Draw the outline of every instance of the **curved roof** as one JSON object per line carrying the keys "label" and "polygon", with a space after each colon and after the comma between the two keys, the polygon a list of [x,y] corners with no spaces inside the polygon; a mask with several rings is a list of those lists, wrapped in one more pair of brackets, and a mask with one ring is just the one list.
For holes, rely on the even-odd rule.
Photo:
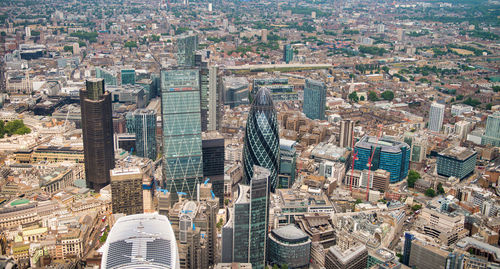
{"label": "curved roof", "polygon": [[293,243],[297,243],[307,241],[309,238],[309,236],[299,229],[292,224],[285,226],[271,231],[271,232],[278,240]]}
{"label": "curved roof", "polygon": [[167,216],[155,214],[143,214],[131,215],[119,218],[111,230],[105,243],[99,251],[103,253],[101,263],[101,268],[105,269],[118,268],[179,268],[179,259],[176,240],[171,226]]}
{"label": "curved roof", "polygon": [[260,108],[269,108],[273,109],[274,107],[272,97],[270,92],[267,88],[263,87],[262,88],[261,87],[257,93],[256,92],[255,98],[252,105],[255,107]]}

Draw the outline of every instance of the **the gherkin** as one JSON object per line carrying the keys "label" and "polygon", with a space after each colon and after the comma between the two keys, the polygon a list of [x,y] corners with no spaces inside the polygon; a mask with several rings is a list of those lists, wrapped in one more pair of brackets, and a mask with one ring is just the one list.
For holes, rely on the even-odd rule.
{"label": "the gherkin", "polygon": [[279,127],[277,121],[277,116],[274,107],[271,94],[267,88],[261,88],[255,96],[248,116],[244,141],[243,158],[244,180],[248,185],[253,177],[253,169],[254,165],[260,166],[270,170],[270,189],[273,193],[276,188],[279,168]]}

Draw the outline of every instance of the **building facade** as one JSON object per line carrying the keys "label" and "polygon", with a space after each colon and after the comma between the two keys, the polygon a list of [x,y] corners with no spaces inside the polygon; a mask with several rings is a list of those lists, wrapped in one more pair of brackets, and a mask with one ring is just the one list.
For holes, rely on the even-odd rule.
{"label": "building facade", "polygon": [[291,188],[295,180],[296,174],[296,159],[297,155],[296,150],[296,146],[297,142],[292,140],[280,139],[280,160],[278,180],[278,188]]}
{"label": "building facade", "polygon": [[366,268],[367,264],[368,256],[368,252],[366,246],[358,243],[345,250],[342,249],[337,245],[329,248],[325,258],[325,269],[362,269]]}
{"label": "building facade", "polygon": [[354,121],[348,120],[342,120],[340,123],[340,131],[339,146],[342,147],[352,147],[352,143],[354,127]]}
{"label": "building facade", "polygon": [[289,63],[293,60],[293,49],[291,44],[285,44],[283,50],[283,61],[288,64]]}
{"label": "building facade", "polygon": [[268,260],[269,264],[281,266],[288,265],[288,268],[308,268],[309,264],[310,256],[311,240],[308,235],[301,230],[297,228],[292,224],[285,226],[271,231],[269,237]]}
{"label": "building facade", "polygon": [[488,116],[486,124],[486,128],[485,133],[482,137],[481,140],[481,144],[484,145],[488,145],[496,147],[500,147],[500,111],[499,113],[498,111],[493,114]]}
{"label": "building facade", "polygon": [[162,107],[163,145],[163,186],[172,193],[172,199],[176,201],[178,192],[186,193],[188,198],[192,198],[196,197],[196,186],[203,178],[202,144],[201,133],[200,106],[199,79],[198,69],[177,69],[175,70],[165,70],[161,71]]}
{"label": "building facade", "polygon": [[430,108],[429,117],[428,129],[435,132],[440,132],[442,127],[444,117],[445,109],[445,105],[443,104],[436,103],[432,103]]}
{"label": "building facade", "polygon": [[113,214],[121,213],[127,215],[140,214],[144,213],[142,184],[143,182],[143,174],[137,166],[132,168],[116,168],[110,171],[111,177],[112,207]]}
{"label": "building facade", "polygon": [[203,133],[202,138],[203,167],[203,173],[205,178],[209,179],[212,184],[212,188],[215,196],[219,198],[220,206],[223,207],[224,197],[224,171],[225,151],[225,147],[224,138],[217,132],[210,132],[208,133]]}
{"label": "building facade", "polygon": [[195,65],[195,52],[198,47],[198,35],[187,35],[178,38],[176,42],[177,46],[177,62],[178,66],[183,66],[190,67]]}
{"label": "building facade", "polygon": [[308,118],[312,119],[325,120],[326,98],[326,86],[323,82],[307,79],[306,80],[304,89],[304,93],[303,112]]}
{"label": "building facade", "polygon": [[80,98],[82,121],[82,129],[84,149],[86,182],[88,187],[97,191],[110,183],[110,176],[109,171],[114,168],[115,162],[113,143],[113,128],[112,117],[111,96],[105,89],[103,79],[92,79],[86,81],[86,88],[80,90]]}
{"label": "building facade", "polygon": [[144,109],[140,109],[127,114],[127,133],[135,133],[135,149],[138,156],[156,160],[157,156],[156,129],[156,113],[152,110]]}
{"label": "building facade", "polygon": [[463,147],[450,147],[439,153],[437,157],[437,174],[444,176],[449,177],[453,176],[459,179],[462,179],[474,172],[477,158],[477,152],[467,148]]}
{"label": "building facade", "polygon": [[354,164],[354,169],[359,170],[364,170],[368,168],[369,159],[373,156],[371,171],[382,169],[390,172],[390,183],[398,182],[404,179],[408,174],[410,155],[410,148],[405,142],[397,141],[387,137],[382,137],[377,141],[377,137],[365,136],[355,145],[355,149],[358,158]]}
{"label": "building facade", "polygon": [[249,186],[239,184],[238,196],[228,220],[223,230],[222,243],[222,262],[230,262],[251,263],[253,268],[265,268],[267,250],[268,238],[270,179],[271,174],[269,170],[258,166],[254,166],[254,175]]}
{"label": "building facade", "polygon": [[277,186],[279,167],[279,127],[275,110],[270,91],[262,87],[256,95],[251,107],[247,120],[243,151],[243,168],[244,172],[243,179],[249,185],[254,173],[253,169],[255,165],[264,167],[270,170],[270,184],[271,190],[273,193]]}
{"label": "building facade", "polygon": [[135,70],[133,69],[122,69],[120,73],[121,75],[121,85],[134,84],[135,84],[136,77]]}

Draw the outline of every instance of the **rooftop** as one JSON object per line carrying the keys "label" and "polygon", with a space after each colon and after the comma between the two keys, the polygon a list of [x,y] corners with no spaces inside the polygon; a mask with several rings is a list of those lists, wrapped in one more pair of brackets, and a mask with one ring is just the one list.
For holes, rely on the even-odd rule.
{"label": "rooftop", "polygon": [[446,149],[439,153],[440,156],[444,156],[459,160],[465,160],[477,153],[473,150],[468,148],[462,147],[450,147]]}
{"label": "rooftop", "polygon": [[377,138],[373,136],[364,136],[360,141],[356,143],[355,148],[360,148],[371,149],[373,145],[374,146],[381,147],[381,151],[396,153],[400,152],[403,147],[409,148],[409,145],[405,143],[386,136],[382,137],[377,141]]}

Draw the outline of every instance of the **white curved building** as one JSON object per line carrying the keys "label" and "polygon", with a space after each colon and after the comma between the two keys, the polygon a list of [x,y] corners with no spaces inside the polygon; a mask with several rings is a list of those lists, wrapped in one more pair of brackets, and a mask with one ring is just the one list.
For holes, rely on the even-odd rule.
{"label": "white curved building", "polygon": [[170,223],[167,217],[156,213],[151,214],[141,214],[131,215],[119,218],[115,225],[113,226],[105,243],[101,249],[102,254],[101,268],[105,269],[120,268],[166,268],[179,269],[179,256],[175,237]]}

